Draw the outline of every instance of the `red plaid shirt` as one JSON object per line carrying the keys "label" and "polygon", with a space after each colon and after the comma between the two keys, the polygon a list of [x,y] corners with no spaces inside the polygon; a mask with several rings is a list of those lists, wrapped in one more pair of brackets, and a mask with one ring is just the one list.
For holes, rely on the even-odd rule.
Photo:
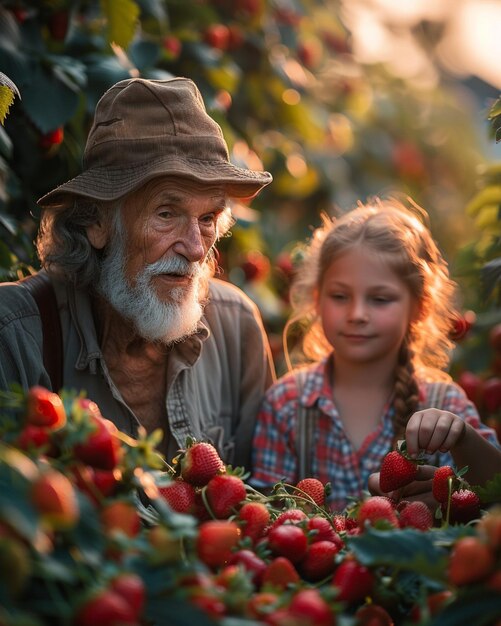
{"label": "red plaid shirt", "polygon": [[[269,487],[282,480],[293,485],[298,481],[297,471],[298,461],[296,436],[297,432],[297,406],[299,401],[306,407],[316,407],[317,418],[312,440],[311,459],[311,474],[324,483],[330,482],[332,489],[329,504],[333,510],[343,510],[352,498],[359,499],[367,489],[369,476],[379,470],[383,457],[391,448],[394,434],[392,420],[394,409],[391,403],[386,406],[378,427],[368,435],[358,450],[354,448],[345,432],[333,400],[333,391],[326,372],[330,357],[308,368],[300,400],[294,374],[286,374],[268,390],[258,415],[253,445],[253,474],[250,482],[257,488]],[[481,422],[476,408],[467,398],[461,387],[454,383],[449,383],[440,408],[451,412],[462,418],[492,443],[499,446],[495,432]],[[435,465],[454,465],[450,453],[439,453],[432,458]],[[421,405],[426,406],[425,398],[430,397],[434,383],[421,383],[420,388]]]}

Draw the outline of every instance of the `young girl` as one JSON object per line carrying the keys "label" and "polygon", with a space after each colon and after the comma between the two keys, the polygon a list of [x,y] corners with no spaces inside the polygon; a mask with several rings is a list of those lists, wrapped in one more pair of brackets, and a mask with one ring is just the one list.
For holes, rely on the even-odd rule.
{"label": "young girl", "polygon": [[[360,206],[336,220],[324,219],[324,224],[314,234],[291,289],[292,317],[283,334],[293,323],[302,323],[304,356],[316,362],[299,372],[288,373],[268,390],[258,417],[253,446],[253,486],[267,489],[282,479],[293,484],[303,477],[306,456],[306,474],[332,484],[331,507],[339,511],[369,488],[377,493],[377,473],[384,455],[404,436],[410,455],[424,452],[435,456],[434,465],[454,464],[459,468],[469,465],[466,477],[471,484],[481,484],[501,470],[501,451],[494,432],[481,423],[475,407],[445,372],[453,345],[450,336],[455,315],[453,305],[454,283],[450,280],[446,264],[428,230],[414,212],[395,201],[378,199],[366,206]],[[428,492],[434,470],[425,466],[419,470],[424,483],[410,486],[405,497]]]}

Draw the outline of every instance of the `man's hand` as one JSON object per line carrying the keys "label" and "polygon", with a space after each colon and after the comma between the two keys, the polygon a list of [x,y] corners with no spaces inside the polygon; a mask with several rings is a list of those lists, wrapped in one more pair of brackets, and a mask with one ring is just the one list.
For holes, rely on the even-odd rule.
{"label": "man's hand", "polygon": [[423,501],[433,513],[438,505],[432,494],[432,481],[437,467],[429,465],[419,465],[416,479],[408,485],[396,491],[385,493],[380,489],[379,481],[380,473],[371,474],[368,481],[368,488],[371,495],[380,495],[389,497],[397,501],[402,500],[407,500],[411,501],[416,500]]}

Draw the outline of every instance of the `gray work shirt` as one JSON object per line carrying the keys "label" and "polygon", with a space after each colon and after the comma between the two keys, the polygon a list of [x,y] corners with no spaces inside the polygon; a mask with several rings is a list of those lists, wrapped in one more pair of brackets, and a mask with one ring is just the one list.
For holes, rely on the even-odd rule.
{"label": "gray work shirt", "polygon": [[[173,345],[168,358],[166,406],[168,421],[166,428],[172,436],[167,458],[179,448],[184,448],[187,434],[199,439],[210,439],[216,444],[225,462],[250,469],[251,446],[255,420],[264,392],[275,377],[268,343],[257,307],[241,290],[226,282],[213,279],[210,284],[209,299],[197,332],[185,340]],[[63,342],[63,389],[85,391],[88,398],[96,402],[104,416],[114,422],[119,429],[133,436],[137,434],[138,419],[127,405],[109,375],[98,341],[89,294],[53,279],[60,314]],[[12,382],[18,382],[25,390],[36,384],[51,389],[51,382],[43,363],[41,320],[37,306],[30,293],[17,283],[3,284],[0,295],[0,389],[7,389]]]}

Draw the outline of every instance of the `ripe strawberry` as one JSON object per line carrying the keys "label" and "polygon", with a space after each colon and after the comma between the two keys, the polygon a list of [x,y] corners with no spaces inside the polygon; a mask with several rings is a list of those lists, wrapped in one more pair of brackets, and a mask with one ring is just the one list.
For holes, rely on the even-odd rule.
{"label": "ripe strawberry", "polygon": [[237,545],[241,537],[241,530],[235,522],[224,520],[209,520],[201,524],[199,528],[199,533],[196,544],[197,553],[200,560],[211,568],[215,568],[220,567],[228,563],[232,555],[232,551]]}
{"label": "ripe strawberry", "polygon": [[358,531],[358,522],[355,518],[340,514],[336,514],[333,518],[333,524],[334,528],[338,533],[342,532],[346,532],[349,534],[353,531]]}
{"label": "ripe strawberry", "polygon": [[325,489],[323,483],[317,479],[313,478],[305,478],[297,483],[296,488],[304,492],[308,496],[319,506],[323,506],[325,503]]}
{"label": "ripe strawberry", "polygon": [[266,568],[266,564],[256,553],[251,550],[245,549],[234,552],[229,560],[229,565],[241,565],[251,576],[252,581],[255,587],[260,587],[263,575]]}
{"label": "ripe strawberry", "polygon": [[296,619],[300,623],[306,623],[312,626],[332,626],[335,620],[334,614],[329,606],[320,593],[318,589],[301,589],[294,595],[289,606],[289,613],[293,618],[292,623],[296,623]]}
{"label": "ripe strawberry", "polygon": [[67,420],[66,414],[62,400],[58,395],[41,386],[33,386],[28,390],[26,398],[26,417],[27,423],[35,426],[52,428],[53,430],[58,429],[65,425]]}
{"label": "ripe strawberry", "polygon": [[454,491],[454,487],[455,483],[454,479],[456,475],[452,467],[448,466],[442,466],[437,469],[434,475],[432,483],[432,489],[433,497],[440,503],[447,503],[449,496],[449,478],[452,482],[451,487],[451,492]]}
{"label": "ripe strawberry", "polygon": [[360,529],[364,529],[366,523],[372,526],[377,524],[384,527],[393,527],[397,528],[399,525],[395,511],[389,499],[383,496],[371,496],[361,503],[357,515],[357,520]]}
{"label": "ripe strawberry", "polygon": [[74,480],[74,482],[81,491],[87,494],[94,503],[101,502],[103,498],[113,495],[117,488],[119,481],[114,472],[109,470],[99,470],[87,465],[78,464],[72,467],[71,470]]}
{"label": "ripe strawberry", "polygon": [[359,608],[355,614],[357,626],[395,626],[392,618],[382,606],[371,603]]}
{"label": "ripe strawberry", "polygon": [[26,451],[36,451],[42,447],[49,448],[50,442],[50,430],[46,427],[38,426],[27,424],[22,430],[15,442],[15,445],[20,449]]}
{"label": "ripe strawberry", "polygon": [[291,585],[299,583],[300,577],[296,569],[290,560],[285,557],[279,556],[272,560],[268,565],[263,575],[262,582],[262,587],[272,587],[280,589],[284,589]]}
{"label": "ripe strawberry", "polygon": [[260,502],[246,502],[240,509],[238,515],[238,519],[241,523],[242,533],[243,537],[250,537],[253,542],[262,537],[269,523],[270,517],[270,512],[264,503]]}
{"label": "ripe strawberry", "polygon": [[226,615],[226,607],[223,601],[214,595],[214,591],[210,590],[199,589],[190,593],[189,597],[189,601],[205,613],[209,617],[211,622],[217,623]]}
{"label": "ripe strawberry", "polygon": [[159,488],[159,492],[169,505],[173,511],[188,514],[193,514],[196,509],[196,505],[195,501],[196,495],[195,488],[190,484],[182,480],[176,480],[168,485]]}
{"label": "ripe strawberry", "polygon": [[276,518],[271,527],[272,529],[285,523],[297,523],[303,520],[308,519],[306,513],[300,509],[295,509],[291,508],[293,509],[288,509],[279,514],[280,515]]}
{"label": "ripe strawberry", "polygon": [[[460,489],[451,495],[449,522],[453,524],[460,523],[467,523],[480,517],[480,499],[474,492],[468,489]],[[446,504],[442,505],[442,510],[446,512]]]}
{"label": "ripe strawberry", "polygon": [[83,462],[95,468],[106,470],[113,470],[118,464],[123,454],[120,441],[117,436],[118,430],[116,426],[109,420],[102,417],[100,413],[99,409],[95,403],[83,398],[77,398],[73,404],[73,410],[80,415],[91,424],[94,430],[89,435],[85,441],[74,446],[74,453],[76,458]]}
{"label": "ripe strawberry", "polygon": [[410,527],[424,531],[429,530],[433,525],[433,517],[431,511],[425,503],[420,501],[411,501],[401,511],[399,517],[400,528]]}
{"label": "ripe strawberry", "polygon": [[190,483],[195,486],[204,486],[217,474],[224,471],[225,467],[215,447],[211,444],[207,442],[195,442],[184,451],[180,456],[181,470],[181,476],[185,481]]}
{"label": "ripe strawberry", "polygon": [[275,556],[282,556],[286,557],[293,563],[297,563],[305,556],[307,549],[307,538],[305,533],[299,526],[292,524],[283,524],[269,530],[268,536],[268,545],[270,549]]}
{"label": "ripe strawberry", "polygon": [[480,538],[472,536],[467,536],[457,540],[452,549],[449,562],[448,573],[449,582],[456,586],[461,586],[479,582],[488,576],[494,568],[495,564],[495,557],[494,553]]}
{"label": "ripe strawberry", "polygon": [[141,617],[145,603],[145,585],[142,578],[136,574],[131,572],[128,572],[117,575],[110,583],[110,590],[121,596],[127,603],[137,618]]}
{"label": "ripe strawberry", "polygon": [[337,545],[329,541],[319,541],[310,545],[307,550],[305,557],[300,562],[299,567],[302,577],[311,582],[317,582],[330,575],[334,572],[336,566],[335,561],[335,557],[340,549]]}
{"label": "ripe strawberry", "polygon": [[344,546],[344,542],[334,528],[331,523],[327,518],[317,515],[308,519],[306,526],[307,534],[312,544],[319,541],[329,541],[335,544],[340,549]]}
{"label": "ripe strawberry", "polygon": [[226,519],[235,512],[235,508],[246,498],[246,490],[244,482],[238,476],[230,474],[222,474],[214,476],[207,484],[206,493],[208,503],[212,512],[217,519]]}
{"label": "ripe strawberry", "polygon": [[395,450],[387,454],[383,459],[380,470],[380,487],[383,492],[386,493],[396,490],[412,482],[416,476],[418,469],[417,464],[404,456],[400,452]]}
{"label": "ripe strawberry", "polygon": [[374,583],[374,575],[368,568],[362,565],[351,557],[347,557],[338,567],[335,572],[331,583],[338,588],[339,592],[336,599],[349,604],[353,604],[362,600],[371,593]]}
{"label": "ripe strawberry", "polygon": [[74,487],[67,477],[55,469],[49,469],[40,475],[33,483],[31,487],[31,500],[36,509],[40,512],[43,520],[53,528],[58,529],[65,529],[73,527],[77,522],[79,518],[79,506]]}
{"label": "ripe strawberry", "polygon": [[139,532],[141,527],[141,521],[136,508],[132,503],[124,500],[114,500],[116,501],[107,502],[102,509],[100,515],[101,522],[104,530],[107,535],[112,536],[119,533],[131,538],[136,536]]}
{"label": "ripe strawberry", "polygon": [[102,590],[93,596],[80,607],[75,616],[74,621],[75,626],[138,626],[138,621],[134,611],[124,598],[120,595],[110,590]]}

